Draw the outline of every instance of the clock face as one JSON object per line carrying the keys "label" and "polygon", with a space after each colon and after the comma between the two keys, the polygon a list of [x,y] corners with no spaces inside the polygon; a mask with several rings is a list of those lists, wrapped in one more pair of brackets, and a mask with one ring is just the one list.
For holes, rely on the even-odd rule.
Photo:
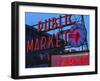
{"label": "clock face", "polygon": [[78,47],[84,44],[85,40],[86,40],[87,34],[85,27],[80,24],[76,24],[73,26],[72,27],[70,30],[71,33],[69,35],[69,42],[72,47]]}

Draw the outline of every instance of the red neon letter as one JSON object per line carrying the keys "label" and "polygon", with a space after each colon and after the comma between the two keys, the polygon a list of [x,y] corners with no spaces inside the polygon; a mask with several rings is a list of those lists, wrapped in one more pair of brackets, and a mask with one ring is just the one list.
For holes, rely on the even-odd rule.
{"label": "red neon letter", "polygon": [[50,36],[49,36],[48,40],[49,38],[48,43],[48,48],[52,47],[53,49],[54,47],[53,40],[53,36],[54,35]]}
{"label": "red neon letter", "polygon": [[40,49],[40,46],[38,38],[37,37],[35,44],[34,50],[36,51]]}
{"label": "red neon letter", "polygon": [[43,28],[43,24],[40,20],[38,23],[38,27],[37,32],[41,32],[39,31]]}
{"label": "red neon letter", "polygon": [[41,49],[46,49],[46,38],[47,37],[43,36],[42,37],[41,43],[42,41]]}
{"label": "red neon letter", "polygon": [[55,29],[57,26],[56,18],[53,18],[52,21],[52,29]]}
{"label": "red neon letter", "polygon": [[59,36],[59,31],[56,35],[56,47],[60,47],[60,43]]}
{"label": "red neon letter", "polygon": [[32,53],[33,49],[33,38],[30,42],[28,39],[27,44],[27,54],[30,50]]}

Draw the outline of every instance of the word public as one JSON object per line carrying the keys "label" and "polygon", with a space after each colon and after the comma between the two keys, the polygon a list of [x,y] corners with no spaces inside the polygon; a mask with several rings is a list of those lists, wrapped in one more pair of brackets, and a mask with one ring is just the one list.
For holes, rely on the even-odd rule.
{"label": "word public", "polygon": [[71,19],[72,15],[66,15],[62,16],[58,16],[60,17],[58,18],[53,17],[52,19],[48,18],[50,19],[43,21],[45,22],[39,21],[38,23],[38,27],[37,31],[39,32],[42,31],[46,31],[53,30],[59,28],[61,28],[68,25],[75,23],[75,21],[74,23]]}

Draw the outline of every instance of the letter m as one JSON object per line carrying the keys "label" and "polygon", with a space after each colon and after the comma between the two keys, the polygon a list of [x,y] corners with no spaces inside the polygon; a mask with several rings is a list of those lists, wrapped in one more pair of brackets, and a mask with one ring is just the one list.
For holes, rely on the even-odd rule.
{"label": "letter m", "polygon": [[30,52],[34,51],[33,50],[33,38],[30,42],[28,39],[27,44],[26,48],[27,46],[27,53]]}

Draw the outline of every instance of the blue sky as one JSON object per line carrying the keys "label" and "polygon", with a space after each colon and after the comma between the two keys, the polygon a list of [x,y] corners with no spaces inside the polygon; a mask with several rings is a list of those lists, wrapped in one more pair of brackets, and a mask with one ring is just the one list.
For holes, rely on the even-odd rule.
{"label": "blue sky", "polygon": [[[52,13],[33,13],[33,12],[27,12],[25,13],[25,24],[32,26],[32,25],[38,24],[38,21],[44,21],[46,19],[48,20],[49,18],[53,18],[54,17],[58,18],[59,17],[59,15],[64,15],[64,14],[52,14]],[[88,45],[90,47],[89,42],[90,40],[89,40],[89,34],[90,34],[90,31],[89,31],[90,25],[89,24],[90,23],[90,20],[89,20],[90,18],[89,18],[89,15],[84,15],[84,22],[85,22],[85,26],[87,31],[87,41],[88,41]],[[82,17],[80,15],[73,15],[72,18],[74,21],[75,19]],[[53,31],[50,31],[47,33],[52,34],[53,33]],[[64,30],[69,27],[65,27]],[[55,30],[55,31],[58,31],[58,30]],[[36,27],[36,28],[38,28]],[[70,27],[69,28],[70,28]]]}

